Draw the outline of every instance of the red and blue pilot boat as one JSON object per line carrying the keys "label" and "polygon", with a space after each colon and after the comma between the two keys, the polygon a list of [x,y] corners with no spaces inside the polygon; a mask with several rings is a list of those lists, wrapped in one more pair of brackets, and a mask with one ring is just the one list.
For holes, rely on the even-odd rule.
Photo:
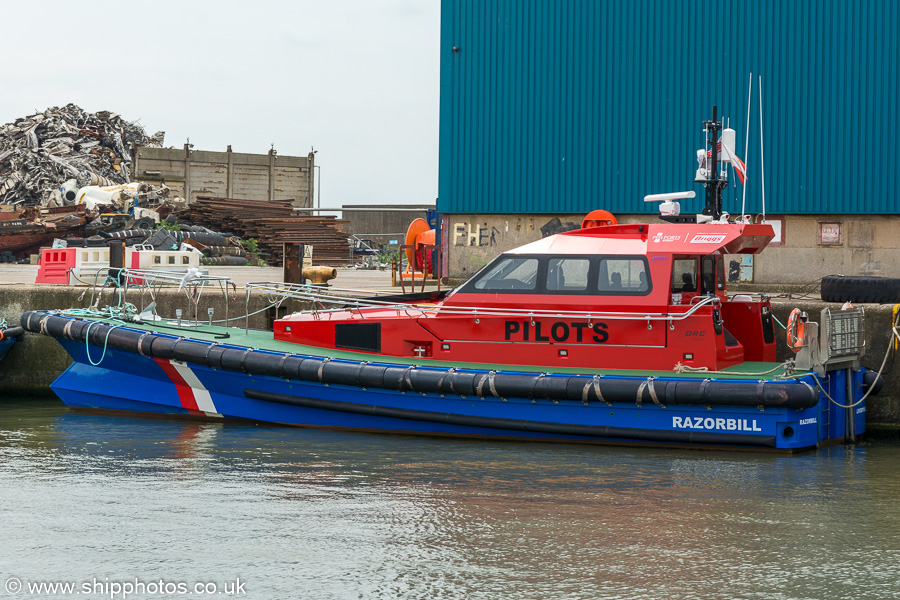
{"label": "red and blue pilot boat", "polygon": [[[605,210],[588,215],[582,228],[554,235],[502,254],[454,291],[355,298],[336,290],[321,291],[305,286],[247,286],[315,300],[317,308],[275,320],[273,333],[190,323],[175,331],[124,314],[114,318],[56,311],[24,313],[20,322],[25,329],[56,337],[75,361],[51,387],[68,406],[109,411],[129,411],[203,418],[244,419],[308,427],[389,433],[588,443],[758,449],[793,451],[854,439],[865,430],[865,397],[881,385],[878,376],[862,367],[861,311],[823,312],[822,339],[811,321],[796,359],[778,363],[772,308],[767,296],[727,295],[724,255],[760,253],[775,236],[770,224],[730,220],[720,209],[726,174],[718,158],[721,121],[704,122],[710,158],[697,174],[706,191],[706,207],[701,215],[680,215],[670,200],[688,193],[665,196],[664,222],[648,224],[620,224]],[[820,349],[835,329],[843,333],[843,346]]]}

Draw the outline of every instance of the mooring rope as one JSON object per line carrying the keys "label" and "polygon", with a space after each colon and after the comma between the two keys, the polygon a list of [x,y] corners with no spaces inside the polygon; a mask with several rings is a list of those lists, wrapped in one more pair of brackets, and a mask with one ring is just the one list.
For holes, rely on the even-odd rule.
{"label": "mooring rope", "polygon": [[789,359],[769,370],[757,372],[745,372],[721,370],[711,370],[707,367],[693,367],[677,362],[672,370],[677,373],[692,373],[715,374],[742,376],[760,376],[770,374],[780,369],[785,369],[785,377],[790,377],[794,371],[794,359]]}
{"label": "mooring rope", "polygon": [[97,362],[94,362],[90,355],[90,349],[89,334],[92,326],[98,324],[98,322],[91,322],[88,326],[85,332],[85,338],[86,354],[89,361],[92,366],[99,366],[104,359],[108,346],[108,340],[111,333],[115,328],[120,327],[119,325],[108,326],[109,328],[106,334],[103,345],[103,351],[100,358]]}

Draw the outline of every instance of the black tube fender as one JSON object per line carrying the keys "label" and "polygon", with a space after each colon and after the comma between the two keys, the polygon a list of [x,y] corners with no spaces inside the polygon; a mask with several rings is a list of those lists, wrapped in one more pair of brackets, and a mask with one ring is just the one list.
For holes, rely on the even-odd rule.
{"label": "black tube fender", "polygon": [[[23,329],[58,338],[80,341],[135,353],[155,359],[176,360],[217,369],[325,384],[333,384],[410,392],[465,396],[584,402],[653,403],[663,407],[672,405],[735,406],[756,406],[801,409],[815,406],[820,397],[816,389],[803,381],[735,380],[574,375],[425,367],[298,355],[190,339],[29,310],[20,319]],[[866,372],[863,380],[879,383]]]}

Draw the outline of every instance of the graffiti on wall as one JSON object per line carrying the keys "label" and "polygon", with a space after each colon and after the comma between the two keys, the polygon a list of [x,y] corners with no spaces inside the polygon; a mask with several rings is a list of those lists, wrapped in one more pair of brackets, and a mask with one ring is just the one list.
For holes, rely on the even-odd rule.
{"label": "graffiti on wall", "polygon": [[540,228],[543,237],[546,237],[560,233],[581,228],[580,225],[570,221],[563,222],[556,216]]}
{"label": "graffiti on wall", "polygon": [[[452,229],[453,245],[467,247],[491,247],[498,246],[501,241],[500,237],[501,231],[496,227],[487,223],[475,224],[464,222],[455,222]],[[569,221],[562,222],[558,217],[554,217],[539,228],[542,238],[559,233],[580,228],[579,224]],[[523,223],[523,219],[517,219],[514,227],[516,234],[523,229],[534,231],[534,220],[530,218],[531,224]],[[510,229],[509,221],[507,221],[506,230]]]}
{"label": "graffiti on wall", "polygon": [[487,223],[474,225],[459,222],[454,224],[454,246],[463,246],[492,247],[498,245],[500,231],[495,227],[486,225]]}

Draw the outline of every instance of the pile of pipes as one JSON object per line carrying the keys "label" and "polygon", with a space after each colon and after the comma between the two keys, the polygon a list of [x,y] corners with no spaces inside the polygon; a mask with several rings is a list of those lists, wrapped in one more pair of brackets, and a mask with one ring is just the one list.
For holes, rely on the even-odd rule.
{"label": "pile of pipes", "polygon": [[66,180],[75,180],[78,189],[90,186],[115,186],[132,182],[129,167],[132,160],[132,150],[137,146],[163,146],[164,131],[148,136],[138,124],[127,121],[115,113],[104,111],[89,114],[73,103],[61,108],[56,107],[22,118],[0,127],[0,204],[31,206],[47,206],[71,204],[72,200],[65,198],[66,190],[60,187]]}
{"label": "pile of pipes", "polygon": [[[54,247],[59,248],[84,247],[107,247],[112,242],[124,242],[126,246],[145,250],[150,248],[161,251],[191,251],[201,254],[199,261],[201,265],[219,265],[242,266],[248,263],[241,238],[220,233],[198,226],[180,225],[178,229],[156,228],[150,223],[139,221],[134,228],[109,231],[99,229],[86,238],[71,237],[54,241]],[[176,221],[173,215],[166,219],[166,223],[174,226]]]}

